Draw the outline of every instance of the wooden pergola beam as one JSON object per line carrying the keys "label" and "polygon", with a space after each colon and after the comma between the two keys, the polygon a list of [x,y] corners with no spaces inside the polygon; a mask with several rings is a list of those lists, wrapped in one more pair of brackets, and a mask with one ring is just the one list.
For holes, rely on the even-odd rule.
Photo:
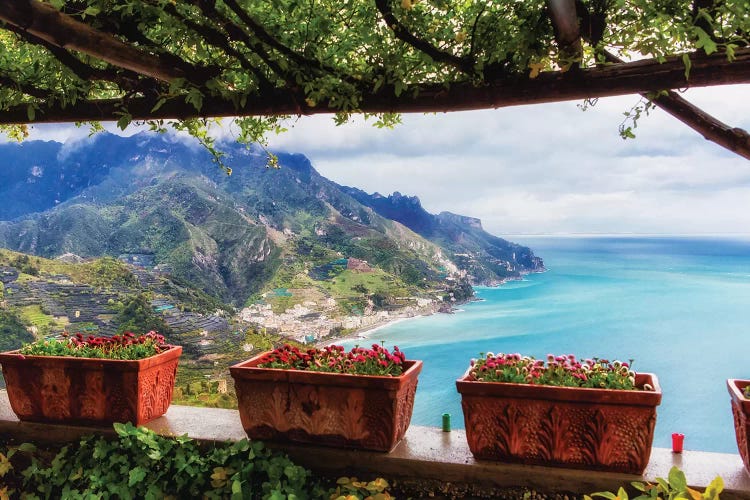
{"label": "wooden pergola beam", "polygon": [[[656,97],[651,97],[646,93],[641,93],[642,97],[650,100],[658,107],[676,118],[700,134],[706,139],[719,145],[745,158],[750,160],[750,134],[741,128],[731,127],[688,101],[672,90]],[[622,60],[605,50],[605,55],[609,61],[622,64]]]}
{"label": "wooden pergola beam", "polygon": [[[265,84],[257,94],[204,95],[201,109],[177,96],[164,103],[159,100],[162,95],[155,80],[138,79],[140,75],[167,82],[182,78],[192,82],[199,91],[208,78],[217,74],[215,69],[197,67],[174,56],[152,53],[142,47],[95,28],[38,0],[0,0],[0,22],[26,40],[47,47],[62,63],[79,62],[69,51],[77,51],[113,65],[92,77],[110,76],[104,79],[119,82],[127,98],[87,100],[65,105],[51,99],[54,92],[0,77],[0,86],[24,92],[32,99],[34,123],[118,120],[125,111],[134,120],[263,115],[291,115],[329,113],[341,110],[323,100],[311,107],[296,83],[274,88],[262,73],[255,73]],[[443,112],[472,110],[631,94],[641,94],[710,140],[750,160],[750,135],[741,129],[728,126],[671,91],[652,99],[655,91],[750,82],[750,47],[735,51],[736,60],[730,64],[725,54],[706,55],[702,52],[690,54],[691,67],[686,80],[683,58],[678,55],[660,64],[655,59],[625,63],[612,54],[605,53],[612,65],[568,71],[546,72],[533,79],[521,76],[503,77],[478,86],[467,80],[448,84],[414,83],[397,97],[393,88],[385,87],[376,92],[363,92],[359,106],[351,112],[378,113]],[[547,13],[553,25],[559,52],[559,64],[566,69],[582,58],[582,36],[576,0],[546,0]],[[452,65],[467,74],[474,70],[472,60],[442,52],[408,31],[393,14],[389,0],[377,0],[376,4],[384,19],[399,38],[437,61]],[[288,56],[298,56],[274,39],[235,2],[227,2],[233,10],[266,43]],[[30,123],[29,106],[25,103],[0,112],[0,124]],[[117,76],[118,67],[132,72],[129,81]],[[711,7],[711,0],[700,0],[695,7]],[[341,74],[342,81],[355,85],[361,83]],[[304,60],[318,70],[331,70]],[[85,73],[81,79],[93,79]]]}
{"label": "wooden pergola beam", "polygon": [[560,53],[559,61],[561,65],[569,65],[576,61],[580,61],[582,56],[583,51],[578,17],[576,10],[575,0],[547,0],[547,9],[554,29],[555,37]]}
{"label": "wooden pergola beam", "polygon": [[184,78],[188,76],[183,70],[165,64],[159,57],[122,42],[115,37],[97,30],[62,13],[50,5],[34,0],[1,0],[0,5],[0,20],[34,36],[54,46],[70,50],[77,50],[117,66],[164,81],[170,82],[177,78]]}
{"label": "wooden pergola beam", "polygon": [[[389,88],[365,96],[356,112],[379,113],[445,112],[474,110],[652,92],[667,89],[750,83],[750,47],[735,51],[736,60],[730,63],[725,54],[717,53],[708,56],[702,53],[690,54],[692,65],[688,81],[685,77],[685,67],[681,56],[675,56],[662,63],[652,60],[644,60],[570,72],[546,72],[533,79],[523,77],[503,80],[477,87],[469,83],[456,83],[447,88],[442,84],[414,85],[397,97]],[[200,111],[178,98],[166,102],[160,108],[153,110],[156,97],[135,97],[124,102],[120,99],[82,101],[73,106],[38,109],[34,122],[43,123],[118,119],[125,103],[133,119],[181,119],[198,117],[259,116],[332,113],[336,110],[323,101],[312,107],[307,105],[302,94],[280,89],[260,95],[247,96],[245,106],[235,106],[242,96],[226,100],[206,99]],[[0,112],[0,123],[29,123],[26,104]]]}
{"label": "wooden pergola beam", "polygon": [[701,134],[705,139],[715,143],[729,150],[746,159],[750,160],[750,134],[742,128],[731,127],[691,103],[674,92],[670,90],[666,95],[658,97],[652,100],[654,104]]}

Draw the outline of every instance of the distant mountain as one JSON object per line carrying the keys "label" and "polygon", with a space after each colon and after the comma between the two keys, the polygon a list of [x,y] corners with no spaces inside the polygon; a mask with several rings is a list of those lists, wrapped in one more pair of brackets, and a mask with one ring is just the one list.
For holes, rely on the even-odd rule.
{"label": "distant mountain", "polygon": [[[491,282],[542,268],[531,250],[488,235],[475,220],[450,214],[430,215],[422,209],[418,199],[393,195],[381,204],[361,191],[340,186],[321,176],[302,154],[279,154],[280,169],[266,169],[263,152],[232,143],[222,145],[226,163],[235,171],[229,177],[212,163],[208,154],[194,143],[166,135],[143,133],[127,138],[104,133],[74,144],[32,141],[19,144],[0,144],[0,220],[0,247],[51,258],[68,253],[82,257],[113,256],[125,259],[138,258],[195,284],[210,294],[237,305],[275,289],[295,288],[309,290],[357,302],[366,289],[372,301],[374,290],[386,290],[377,297],[380,304],[392,303],[399,296],[453,289],[471,273],[475,282]],[[343,285],[335,280],[341,269],[332,264],[343,258],[364,260],[379,273],[378,283]]]}
{"label": "distant mountain", "polygon": [[448,256],[461,269],[467,271],[473,284],[496,284],[510,278],[516,278],[524,273],[544,270],[543,261],[528,248],[489,234],[482,228],[481,219],[443,212],[435,216],[424,210],[418,197],[414,196],[405,196],[398,192],[386,197],[378,193],[370,194],[356,188],[342,187],[344,191],[362,204],[370,207],[382,216],[397,221],[446,250]]}

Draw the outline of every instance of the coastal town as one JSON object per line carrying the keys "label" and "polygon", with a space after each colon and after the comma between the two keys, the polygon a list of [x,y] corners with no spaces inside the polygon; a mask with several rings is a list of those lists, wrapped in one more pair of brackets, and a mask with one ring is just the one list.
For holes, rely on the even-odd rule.
{"label": "coastal town", "polygon": [[274,313],[270,304],[255,304],[240,310],[239,317],[242,321],[276,333],[281,336],[302,343],[313,343],[329,341],[338,334],[347,334],[354,335],[402,319],[431,314],[444,310],[440,300],[413,297],[405,298],[409,302],[399,309],[374,311],[372,307],[366,308],[361,315],[333,316],[337,306],[335,300],[331,298],[326,299],[324,303],[320,304],[310,301],[295,305],[291,308],[279,314]]}
{"label": "coastal town", "polygon": [[[218,354],[226,342],[240,345],[244,352],[253,351],[255,346],[242,340],[243,331],[260,332],[300,343],[325,343],[342,336],[360,335],[365,331],[407,318],[451,311],[452,304],[436,294],[431,297],[404,296],[395,298],[395,304],[379,309],[371,300],[363,299],[364,307],[354,309],[348,314],[342,314],[341,304],[333,297],[310,293],[307,289],[281,289],[267,292],[256,302],[233,313],[223,310],[195,312],[189,306],[176,300],[166,278],[169,274],[157,269],[149,269],[128,259],[120,259],[135,279],[132,288],[121,285],[101,287],[75,282],[71,276],[64,274],[38,273],[33,277],[10,265],[0,266],[0,282],[3,286],[0,307],[18,310],[34,336],[57,336],[66,331],[100,335],[113,335],[117,330],[115,304],[136,290],[150,293],[150,305],[154,313],[162,318],[171,331],[172,338],[200,356]],[[348,270],[358,273],[373,272],[365,260],[349,259]],[[278,295],[287,298],[304,297],[291,306],[280,310],[271,304]]]}

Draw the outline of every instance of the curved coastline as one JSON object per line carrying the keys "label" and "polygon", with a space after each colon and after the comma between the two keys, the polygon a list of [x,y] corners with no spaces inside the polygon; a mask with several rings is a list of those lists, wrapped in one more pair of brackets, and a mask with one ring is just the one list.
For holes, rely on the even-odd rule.
{"label": "curved coastline", "polygon": [[[360,340],[364,341],[372,338],[372,334],[378,331],[386,328],[406,321],[429,317],[438,314],[454,314],[466,311],[462,309],[456,309],[452,306],[450,311],[446,311],[439,309],[426,310],[418,314],[404,315],[395,315],[387,320],[373,324],[363,328],[358,329],[343,336],[324,339],[314,345],[317,347],[322,347],[339,344],[343,342],[348,342]],[[473,298],[465,302],[482,301],[484,300]],[[460,305],[459,303],[454,305]]]}
{"label": "curved coastline", "polygon": [[[373,333],[394,325],[408,320],[429,317],[435,314],[453,314],[465,312],[465,310],[457,308],[460,305],[473,302],[486,302],[485,298],[475,295],[464,301],[426,309],[417,314],[401,315],[397,313],[385,320],[356,330],[339,337],[323,339],[313,345],[317,347],[322,347],[339,344],[345,342],[360,341],[366,341],[371,338]],[[534,274],[547,272],[549,268],[544,267],[529,271],[522,271],[520,275],[515,277],[506,278],[496,283],[488,284],[476,284],[472,286],[476,293],[477,288],[497,288],[501,287],[507,283],[521,281],[527,281],[525,277],[529,274]]]}

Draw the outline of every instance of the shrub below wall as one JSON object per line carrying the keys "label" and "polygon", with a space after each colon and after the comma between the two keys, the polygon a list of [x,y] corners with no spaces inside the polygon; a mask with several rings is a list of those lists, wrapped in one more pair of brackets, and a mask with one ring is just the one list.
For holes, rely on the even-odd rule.
{"label": "shrub below wall", "polygon": [[79,443],[54,450],[44,450],[27,443],[14,447],[0,447],[0,498],[14,498],[23,494],[24,499],[71,498],[134,498],[157,499],[165,498],[248,499],[328,499],[340,497],[362,499],[372,495],[374,499],[389,499],[388,483],[381,479],[370,482],[359,482],[354,478],[343,478],[333,487],[313,478],[310,471],[293,463],[286,455],[269,450],[260,442],[241,441],[203,448],[186,436],[171,438],[163,437],[145,428],[137,428],[129,424],[115,424],[117,439],[111,440],[101,437],[84,437]]}

